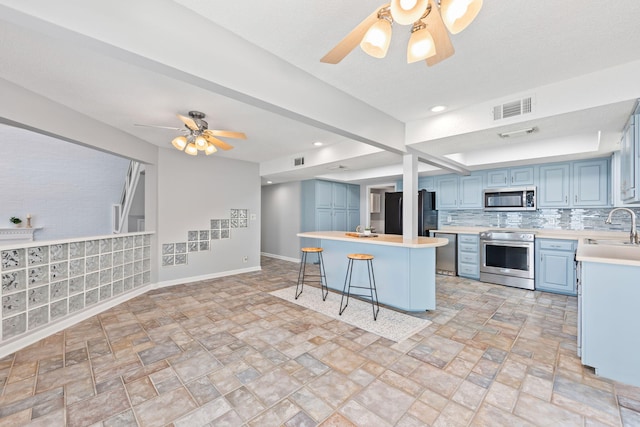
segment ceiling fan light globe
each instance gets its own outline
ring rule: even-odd
[[[197,150],[204,151],[207,147],[207,140],[201,135],[200,135],[195,138],[195,145],[197,149]]]
[[[464,30],[475,18],[481,9],[483,4],[483,0],[442,0],[440,6],[444,23],[451,34],[456,34]]]
[[[426,59],[436,54],[436,49],[434,40],[432,34],[425,28],[412,32],[407,49],[407,63],[412,63]]]
[[[212,154],[218,151],[217,150],[217,149],[213,144],[209,143],[208,144],[205,150],[205,154],[208,155]]]
[[[404,25],[410,25],[419,20],[425,12],[429,3],[428,0],[392,0],[390,4],[390,10],[393,20],[399,24]]]
[[[391,29],[391,23],[385,19],[378,19],[368,30],[361,42],[360,46],[364,52],[373,57],[378,58],[384,58],[388,50],[390,42],[392,30]]]
[[[186,137],[182,136],[178,136],[172,140],[172,145],[177,149],[181,151],[183,151],[187,145],[187,141]]]
[[[192,142],[187,145],[185,149],[185,153],[190,155],[195,156],[198,154],[198,150],[195,144],[195,143]]]

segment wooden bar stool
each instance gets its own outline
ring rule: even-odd
[[[301,249],[302,254],[295,298],[297,300],[303,291],[304,282],[316,282],[321,284],[321,293],[323,301],[325,301],[328,293],[328,287],[326,283],[326,277],[322,255],[323,249],[318,247],[306,247]],[[319,269],[319,274],[306,274],[307,253],[316,253],[318,257]],[[316,280],[306,280],[307,277],[313,277],[318,279]],[[300,290],[298,293],[298,287]]]
[[[369,295],[363,294],[352,294],[355,296],[359,296],[367,298],[371,300],[374,321],[376,321],[379,310],[379,305],[372,262],[374,258],[372,255],[368,254],[347,254],[348,262],[347,273],[345,277],[345,281],[343,289],[339,314],[340,316],[342,314],[348,305],[351,288],[365,289],[369,289]],[[352,271],[354,261],[366,261],[369,280],[369,287],[351,285]],[[343,301],[346,292],[346,303],[343,308]]]

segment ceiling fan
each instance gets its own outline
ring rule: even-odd
[[[198,111],[189,111],[187,116],[177,114],[177,117],[185,124],[184,128],[149,125],[135,125],[137,126],[154,127],[158,128],[183,131],[183,135],[177,137],[172,140],[172,145],[178,150],[183,151],[187,154],[195,156],[201,151],[208,155],[215,153],[218,148],[224,150],[231,150],[233,146],[216,137],[242,139],[246,139],[245,133],[225,130],[216,130],[208,128],[208,123],[204,120],[205,114]]]
[[[483,0],[394,0],[379,7],[359,24],[341,41],[320,60],[325,63],[337,64],[345,57],[359,44],[366,53],[377,58],[382,58],[386,55],[390,42],[392,24],[411,25],[411,34],[407,50],[407,63],[426,60],[427,65],[432,66],[453,55],[455,52],[448,33],[456,34],[465,29],[476,17],[482,6]]]

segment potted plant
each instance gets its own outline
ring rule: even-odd
[[[22,220],[20,218],[16,217],[11,217],[10,220],[10,222],[14,224],[16,227],[20,227],[22,222]]]

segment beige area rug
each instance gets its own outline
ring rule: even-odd
[[[376,322],[374,321],[371,303],[353,298],[349,298],[349,304],[343,314],[339,316],[341,294],[329,291],[326,301],[322,301],[319,288],[306,286],[304,291],[296,301],[295,296],[295,286],[278,290],[269,293],[272,295],[315,311],[391,340],[397,342],[405,340],[432,323],[428,320],[414,317],[381,306]]]

